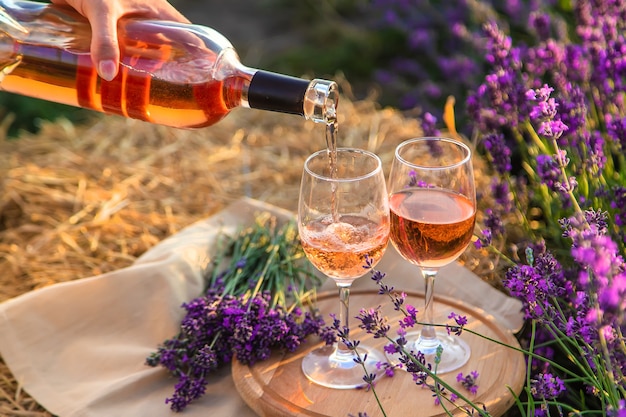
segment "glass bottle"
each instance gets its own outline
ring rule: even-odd
[[[87,20],[71,8],[51,4],[28,1],[0,0],[0,89],[23,95],[180,128],[199,128],[215,124],[236,107],[252,108],[300,115],[309,120],[326,124],[335,119],[338,96],[337,84],[332,81],[317,79],[311,81],[243,66],[233,46],[224,36],[212,29],[203,26],[162,21],[125,18],[119,22],[118,29],[121,57],[119,74],[109,83],[98,76],[90,55],[91,28]]]

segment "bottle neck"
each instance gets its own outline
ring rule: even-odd
[[[250,82],[247,93],[247,100],[250,108],[300,115],[317,123],[328,123],[335,120],[338,100],[338,89],[337,84],[331,81],[316,79],[312,81],[261,70],[257,70]]]

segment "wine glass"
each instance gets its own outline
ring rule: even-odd
[[[449,335],[447,331],[436,331],[433,325],[433,299],[435,278],[440,268],[455,261],[465,250],[471,240],[475,223],[476,211],[475,187],[470,148],[463,143],[453,139],[433,137],[406,140],[396,148],[388,182],[391,225],[390,240],[402,257],[421,269],[425,284],[424,324],[420,331],[407,333],[407,348],[425,355],[428,362],[434,363],[438,346],[442,346],[443,350],[436,368],[437,373],[444,373],[457,369],[467,362],[470,356],[470,348],[461,338]]]
[[[335,151],[323,150],[312,154],[305,162],[300,192],[298,215],[298,224],[301,243],[307,257],[316,268],[334,281],[339,289],[340,307],[339,319],[342,327],[348,328],[349,314],[349,295],[352,282],[366,273],[366,258],[374,265],[382,258],[387,246],[390,227],[388,197],[381,160],[373,153],[361,149],[340,148]],[[354,362],[356,354],[339,341],[332,346],[326,346],[313,350],[303,358],[302,369],[308,380],[323,386],[339,389],[357,388],[365,385],[363,378],[365,374],[361,365]],[[385,361],[385,355],[360,343],[358,347],[359,356],[364,359],[368,373],[377,373],[376,363]]]

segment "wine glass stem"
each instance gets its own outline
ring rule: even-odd
[[[349,333],[349,306],[350,286],[338,285],[339,289],[340,310],[339,315],[339,320],[342,326],[345,330],[346,335],[350,334]],[[343,341],[339,340],[337,344],[337,355],[344,356],[352,358],[353,354],[347,347]]]
[[[432,326],[433,322],[434,292],[434,288],[435,278],[437,274],[437,269],[422,269],[422,273],[424,278],[425,292],[424,322],[426,323],[421,330],[420,339],[421,337],[420,343],[436,347],[438,344],[435,328]]]

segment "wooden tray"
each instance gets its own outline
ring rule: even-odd
[[[249,367],[233,361],[232,374],[236,388],[243,399],[259,416],[286,417],[297,416],[318,417],[357,416],[359,412],[367,412],[369,417],[383,416],[372,392],[363,389],[339,390],[319,386],[309,381],[301,371],[301,359],[310,350],[320,345],[316,339],[311,339],[310,344],[291,354],[276,354],[269,359]],[[472,352],[469,362],[458,370],[443,374],[442,378],[465,395],[475,403],[484,403],[490,413],[494,416],[500,416],[513,405],[514,400],[508,388],[519,394],[523,386],[525,375],[525,361],[522,353],[468,333],[463,333],[462,338],[470,345]],[[375,388],[387,416],[446,416],[443,407],[434,405],[434,398],[430,390],[416,386],[409,374],[399,370],[393,378],[379,377]],[[434,315],[436,323],[447,323],[450,311],[467,316],[468,320],[467,328],[512,346],[520,347],[514,336],[483,311],[452,300],[435,296]],[[352,291],[350,302],[350,317],[356,316],[360,308],[383,305],[383,313],[389,317],[390,324],[397,323],[400,313],[394,311],[386,299],[373,290]],[[337,293],[326,293],[318,295],[318,302],[324,318],[329,321],[329,313],[338,312],[339,302]],[[474,370],[478,372],[478,393],[474,396],[461,387],[455,378],[460,371],[465,375]],[[350,336],[370,345],[382,349],[384,342],[374,339],[359,329],[355,318]],[[421,310],[424,303],[423,294],[410,293],[406,302]]]

